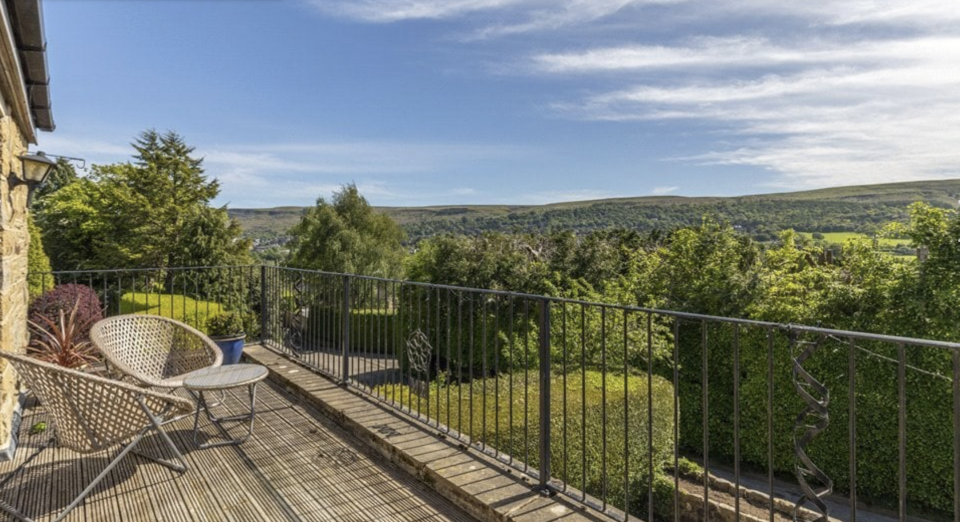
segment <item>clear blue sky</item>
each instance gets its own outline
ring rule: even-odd
[[[81,156],[97,164],[129,159],[129,142],[142,129],[177,130],[204,156],[207,173],[222,180],[221,202],[238,208],[309,204],[344,183],[355,182],[374,204],[539,203],[600,197],[660,194],[731,195],[875,182],[960,177],[960,10],[951,2],[921,0],[811,1],[577,0],[45,0],[44,7],[57,132],[41,136],[40,148],[50,153]]]

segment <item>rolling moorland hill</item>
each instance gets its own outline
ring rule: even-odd
[[[729,222],[761,240],[769,239],[779,231],[788,228],[810,232],[852,232],[871,233],[887,222],[905,220],[910,203],[921,201],[945,208],[956,208],[960,199],[960,179],[842,187],[798,192],[727,197],[696,197],[662,196],[623,198],[559,203],[544,205],[463,205],[420,207],[378,207],[404,226],[412,242],[437,234],[454,233],[472,234],[487,231],[512,232],[540,232],[567,228],[579,232],[618,227],[642,230],[668,230],[676,227],[697,224],[707,215]],[[306,207],[279,207],[259,209],[230,209],[228,213],[240,221],[246,234],[254,238],[271,239],[283,236],[300,218]]]

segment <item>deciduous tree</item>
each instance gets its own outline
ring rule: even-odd
[[[309,209],[300,222],[290,231],[293,237],[289,264],[294,267],[315,269],[333,272],[358,274],[385,277],[400,277],[405,250],[403,244],[405,236],[400,226],[389,217],[375,211],[353,183],[343,187],[329,202],[323,197],[319,198],[315,207]]]

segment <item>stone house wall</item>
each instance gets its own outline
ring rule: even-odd
[[[29,242],[29,234],[27,226],[27,187],[19,186],[11,191],[7,180],[11,173],[19,177],[22,169],[19,157],[26,153],[28,143],[16,122],[6,100],[0,99],[0,187],[0,350],[8,352],[23,352],[29,339],[27,328],[28,288],[27,283],[27,258]],[[0,362],[0,449],[9,447],[11,439],[11,421],[19,393],[16,375],[8,363]]]

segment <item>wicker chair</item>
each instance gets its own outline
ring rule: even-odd
[[[189,326],[173,319],[150,315],[129,314],[107,318],[96,323],[91,329],[90,336],[92,342],[106,358],[110,366],[143,386],[172,389],[182,387],[184,374],[207,367],[219,367],[222,363],[222,352],[209,337]]]
[[[123,445],[122,449],[105,468],[53,521],[60,521],[87,496],[130,451],[182,473],[188,469],[185,459],[161,427],[168,416],[187,415],[193,411],[193,404],[187,399],[88,374],[39,361],[25,356],[2,353],[0,357],[4,358],[14,367],[44,408],[51,422],[54,435],[22,464],[0,482],[1,488],[42,452],[54,443],[82,454],[88,454]],[[136,448],[143,438],[151,432],[159,434],[162,444],[172,453],[178,464],[138,452]],[[6,502],[0,500],[0,509],[20,520],[29,521],[28,517]]]

